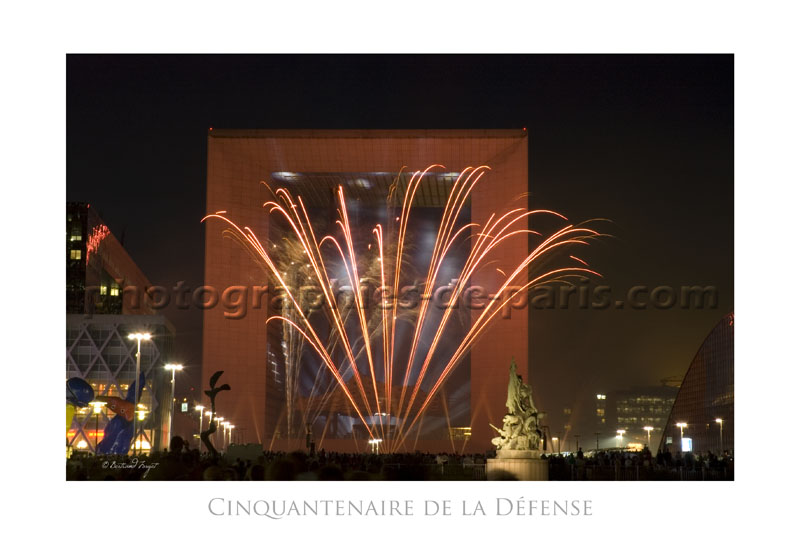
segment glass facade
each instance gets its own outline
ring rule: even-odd
[[[614,397],[615,416],[616,420],[614,431],[625,430],[624,436],[626,443],[637,443],[651,447],[658,443],[661,437],[661,433],[671,410],[677,394],[677,388],[660,386],[642,387],[620,392],[615,392]],[[648,427],[652,428],[649,433],[646,429]]]
[[[666,424],[660,446],[668,448],[674,453],[682,447],[687,450],[691,439],[691,451],[704,454],[708,452],[721,453],[727,451],[732,454],[734,446],[734,316],[732,312],[723,318],[706,338],[692,362],[684,378],[673,407]]]

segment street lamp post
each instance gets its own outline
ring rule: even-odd
[[[134,421],[138,420],[143,422],[145,419],[148,412],[144,405],[137,405],[137,409],[135,411],[135,416]],[[140,438],[139,443],[139,451],[141,452],[143,442]],[[136,441],[134,441],[134,448],[136,445]],[[148,438],[148,441],[151,442],[150,438]],[[152,445],[151,446],[152,449]]]
[[[208,429],[210,431],[211,426],[214,415],[214,413],[210,410],[209,410],[205,412],[207,414],[209,418]],[[210,435],[210,439],[212,439],[213,441],[214,436],[212,435]]]
[[[626,430],[622,429],[617,430],[618,447],[621,448],[622,446],[622,440],[623,436],[626,432]]]
[[[227,447],[229,447],[231,442],[231,429],[233,425],[226,421],[223,424],[224,431],[223,436],[223,451]]]
[[[200,412],[199,420],[198,445],[198,450],[202,450],[202,440],[201,438],[203,422],[203,416],[204,406],[200,405],[196,405],[195,410]]]
[[[209,410],[205,413],[208,415],[209,419],[209,424],[208,422],[209,428],[210,429],[211,428],[211,424],[214,417],[214,413],[210,410]],[[210,439],[213,440],[215,436],[211,435],[210,435]]]
[[[93,401],[89,403],[93,408],[93,412],[95,416],[95,455],[97,455],[98,442],[99,426],[99,415],[102,411],[102,407],[106,405],[106,402],[100,401]]]
[[[654,428],[651,426],[646,426],[642,428],[647,431],[648,449],[652,448],[651,447],[651,432]]]
[[[721,456],[723,452],[723,419],[719,418],[715,418],[715,422],[719,424],[720,438],[720,447],[719,452]]]
[[[558,454],[560,454],[560,446],[558,437],[552,437],[553,445],[554,452],[556,452],[556,447],[558,447]]]
[[[141,340],[150,340],[152,336],[148,333],[135,332],[128,335],[128,339],[136,339],[137,343],[135,378],[134,407],[138,407],[139,395],[139,380],[140,370],[141,348]],[[137,427],[136,418],[134,418],[134,429],[133,436],[134,456],[136,453],[136,449]]]
[[[215,416],[213,419],[217,422],[217,428],[221,427],[224,421],[224,418]],[[214,444],[216,447],[216,437],[214,440]],[[223,438],[223,449],[224,447],[224,436]],[[216,432],[215,431],[214,436],[216,436]]]
[[[175,372],[183,369],[183,366],[180,364],[166,364],[165,367],[166,370],[171,371],[171,387],[170,406],[170,410],[168,432],[168,443],[171,442],[173,426],[174,407],[175,385]]]

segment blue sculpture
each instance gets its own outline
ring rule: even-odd
[[[94,398],[94,391],[90,384],[78,377],[74,377],[67,380],[66,385],[66,402],[79,407],[86,407]]]
[[[124,455],[128,453],[133,436],[134,428],[134,420],[132,416],[129,421],[124,414],[118,413],[105,427],[103,440],[98,445],[97,450],[97,454],[115,454]],[[134,396],[136,381],[131,383],[124,400],[129,403],[135,403],[135,398],[140,396],[144,386],[145,381],[143,373],[139,376],[139,390],[138,395]]]

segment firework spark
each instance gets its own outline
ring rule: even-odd
[[[267,318],[267,323],[283,323],[285,337],[290,330],[295,338],[312,349],[334,380],[333,386],[343,395],[372,438],[380,436],[391,451],[400,448],[460,361],[508,304],[535,286],[567,276],[597,274],[585,261],[574,255],[568,256],[580,265],[554,268],[532,278],[529,270],[568,246],[583,245],[600,234],[589,228],[568,224],[566,217],[550,210],[513,209],[501,214],[492,214],[482,225],[475,222],[460,224],[458,218],[488,166],[468,167],[458,175],[447,198],[423,282],[419,307],[412,316],[399,307],[399,294],[414,199],[426,175],[441,164],[414,173],[401,191],[399,174],[389,192],[386,226],[378,223],[372,230],[373,242],[367,245],[365,254],[376,255],[377,268],[368,269],[358,253],[342,185],[335,191],[338,217],[334,222],[337,232],[317,237],[303,199],[282,187],[274,191],[265,183],[275,199],[263,203],[270,216],[278,217],[288,226],[298,258],[304,258],[307,274],[321,296],[327,325],[326,335],[282,267],[276,245],[265,246],[249,227],[239,227],[224,211],[208,215],[202,220],[219,219],[227,224],[230,234],[237,238],[274,279],[285,295],[283,314]],[[471,277],[490,264],[491,253],[509,239],[537,235],[542,241],[508,271],[496,269],[502,277],[499,289],[471,322],[454,350],[441,343],[456,307],[447,305],[440,316],[431,312],[431,296],[442,273],[445,260],[461,242],[470,242],[466,260],[459,264],[458,276],[452,281],[451,303],[463,298]],[[366,300],[359,288],[366,275],[380,282],[380,312],[369,315]],[[546,237],[528,227],[531,216],[547,215],[563,222],[560,229]],[[334,291],[335,269],[343,270],[353,293],[353,306],[344,307]],[[407,344],[398,339],[398,321],[410,323],[412,332]],[[395,364],[405,365],[398,395],[394,395]],[[390,414],[398,421],[392,433],[384,424],[392,419],[381,416],[376,424],[371,414]],[[338,347],[345,357],[338,365],[333,356]],[[322,394],[323,400],[332,398],[331,386]],[[426,392],[422,386],[426,379],[434,383]],[[291,369],[293,376],[299,370],[296,364]],[[320,372],[314,386],[320,384]],[[309,417],[309,405],[304,414]]]

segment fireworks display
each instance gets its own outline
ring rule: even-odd
[[[263,204],[268,216],[277,218],[290,232],[280,245],[260,239],[248,226],[241,227],[223,211],[204,217],[224,221],[230,234],[240,241],[274,280],[274,287],[282,289],[284,303],[281,314],[269,317],[266,323],[281,322],[285,344],[295,356],[287,361],[287,415],[290,419],[298,381],[298,357],[306,346],[320,359],[327,381],[318,372],[314,387],[321,386],[323,403],[340,397],[373,438],[380,438],[388,451],[398,450],[416,427],[458,364],[506,306],[541,283],[564,282],[575,276],[598,275],[579,256],[560,253],[601,235],[589,228],[569,224],[565,216],[553,211],[518,208],[490,216],[487,221],[463,223],[459,218],[480,179],[490,170],[487,166],[465,168],[453,183],[444,206],[420,286],[419,305],[411,311],[401,304],[401,289],[408,277],[409,230],[415,197],[426,175],[442,165],[434,165],[416,173],[401,187],[398,178],[387,196],[385,221],[370,228],[371,238],[366,246],[354,233],[348,212],[348,202],[342,185],[334,192],[337,211],[333,232],[323,235],[316,231],[302,197],[291,193],[287,188],[269,189],[273,198]],[[457,277],[447,276],[451,303],[464,300],[472,276],[486,268],[501,274],[500,285],[481,308],[474,311],[458,340],[445,342],[449,331],[459,320],[456,306],[444,306],[443,311],[433,310],[431,298],[443,276],[445,260],[451,261],[457,256]],[[538,242],[519,258],[511,258],[513,268],[502,270],[493,265],[492,254],[507,240],[534,237]],[[303,261],[304,283],[314,288],[321,306],[314,310],[286,267],[287,247],[291,250],[292,264]],[[559,221],[559,229],[545,236],[531,228],[531,218],[542,215]],[[366,278],[379,285],[380,306],[370,306],[360,288]],[[352,302],[342,304],[335,286],[340,276],[352,289]],[[310,405],[305,405],[304,422],[315,420]],[[550,267],[554,256],[565,260],[564,266]],[[466,246],[466,253],[455,253]]]
[[[86,264],[89,265],[90,256],[99,249],[100,244],[111,232],[105,224],[100,224],[92,229],[92,233],[88,236],[86,248]]]

